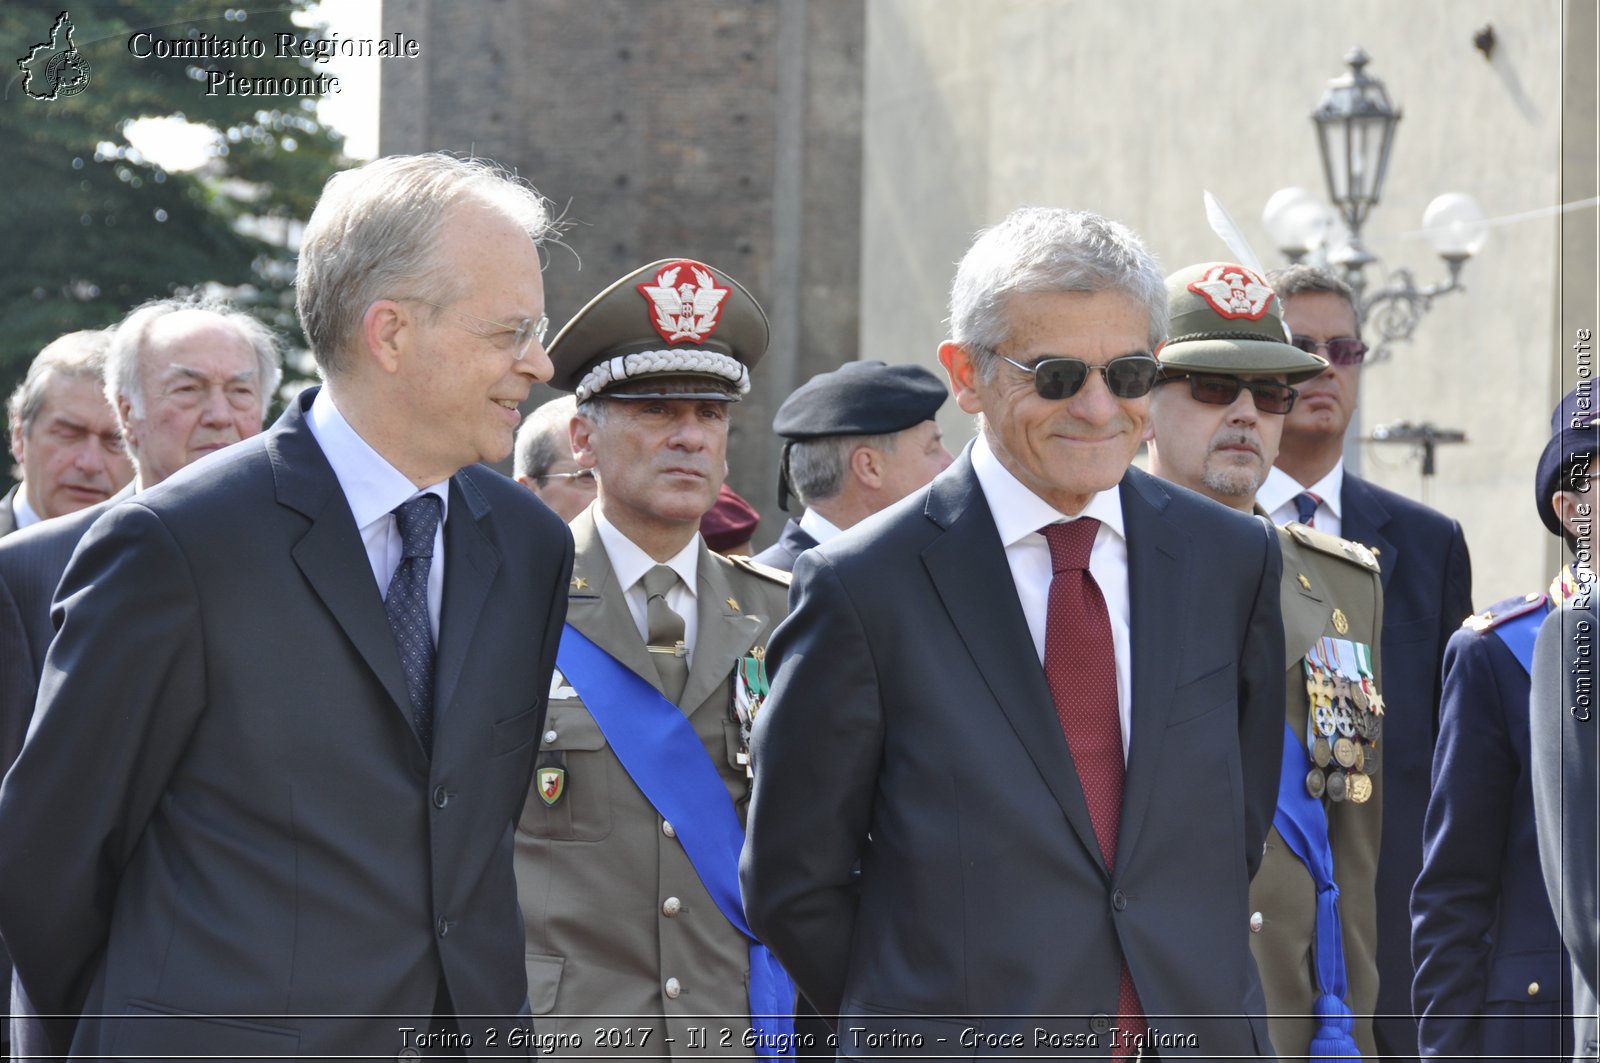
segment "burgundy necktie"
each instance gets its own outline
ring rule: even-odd
[[[1123,793],[1125,766],[1117,693],[1116,665],[1108,610],[1099,587],[1089,569],[1090,556],[1100,522],[1088,517],[1041,528],[1050,548],[1053,574],[1048,597],[1044,671],[1085,798],[1107,871],[1114,869]],[[1124,1047],[1134,1034],[1145,1032],[1143,1011],[1126,962],[1122,964],[1118,997],[1118,1043],[1112,1058],[1125,1058],[1133,1052]]]

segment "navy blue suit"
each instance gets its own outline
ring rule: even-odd
[[[1427,807],[1423,869],[1413,895],[1414,1004],[1421,1017],[1421,1050],[1425,1054],[1476,1059],[1554,1057],[1571,1051],[1565,1023],[1559,1016],[1559,1002],[1570,998],[1568,965],[1542,878],[1532,799],[1529,751],[1529,673],[1489,622],[1459,630],[1447,645],[1439,739],[1434,761],[1434,790]],[[1492,606],[1488,612],[1503,622],[1534,610],[1542,620],[1546,603],[1518,597]]]
[[[807,532],[802,529],[797,518],[790,518],[786,523],[777,542],[754,557],[754,561],[785,571],[792,572],[800,554],[818,545],[817,541]]]
[[[1411,1017],[1410,895],[1422,862],[1423,813],[1428,801],[1433,751],[1438,729],[1441,666],[1447,642],[1472,610],[1470,560],[1460,524],[1433,509],[1347,473],[1341,493],[1341,535],[1375,550],[1381,567],[1384,607],[1381,648],[1387,709],[1383,747],[1385,781],[1381,847],[1376,881],[1379,985],[1378,1014],[1373,1030],[1380,1050],[1385,1056],[1406,1057],[1416,1053],[1416,1023]]]

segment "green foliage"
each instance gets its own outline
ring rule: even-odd
[[[61,0],[5,0],[0,10],[4,92],[0,102],[0,228],[7,254],[0,268],[0,396],[7,395],[38,350],[63,331],[111,325],[142,300],[213,284],[244,286],[236,297],[298,345],[303,344],[292,310],[293,251],[281,245],[294,222],[307,217],[327,176],[344,165],[341,135],[317,122],[314,96],[206,95],[204,69],[234,71],[241,77],[306,77],[328,72],[326,64],[274,55],[275,33],[292,33],[304,40],[321,29],[291,21],[302,5],[247,11],[201,0],[104,0],[70,5],[74,44],[90,67],[90,81],[80,93],[47,101],[28,97],[17,61],[45,40],[62,8]],[[124,131],[136,118],[174,116],[212,127],[217,138],[212,162],[192,173],[168,172],[130,146]],[[162,40],[201,35],[236,41],[243,35],[266,43],[263,58],[138,58],[130,52],[130,37],[146,28]]]

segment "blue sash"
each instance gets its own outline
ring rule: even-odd
[[[1490,632],[1501,639],[1524,670],[1531,674],[1534,649],[1538,631],[1549,610],[1535,608],[1511,618],[1495,626]]]
[[[744,836],[725,784],[685,715],[656,689],[568,624],[564,628],[556,659],[561,672],[579,694],[626,771],[662,817],[670,823],[705,888],[725,918],[749,939],[749,1005],[757,1058],[767,1061],[793,1057],[794,986],[771,952],[752,936],[743,914],[737,869]]]
[[[1352,1034],[1353,1016],[1344,999],[1348,989],[1338,902],[1339,891],[1333,877],[1333,859],[1322,802],[1306,790],[1306,760],[1302,745],[1286,722],[1279,792],[1274,824],[1290,851],[1304,863],[1317,888],[1315,960],[1314,967],[1319,995],[1313,1007],[1318,1025],[1308,1050],[1311,1061],[1361,1056]]]

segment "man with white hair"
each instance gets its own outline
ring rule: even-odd
[[[103,501],[127,483],[132,474],[112,412],[101,397],[105,354],[109,331],[89,330],[66,333],[42,349],[9,399],[10,446],[23,478],[0,499],[0,537],[39,521],[68,514]]]
[[[577,406],[574,395],[562,395],[543,404],[527,415],[517,433],[514,454],[514,478],[536,495],[565,521],[570,522],[594,501],[596,494],[596,480],[593,469],[580,467],[574,457],[571,445],[571,425]]]
[[[539,242],[551,229],[543,198],[492,164],[438,155],[391,156],[331,177],[304,233],[296,282],[301,322],[326,383],[300,394],[273,428],[110,509],[80,542],[56,595],[60,627],[48,653],[34,725],[0,792],[0,927],[23,987],[45,1021],[51,1053],[71,1056],[402,1057],[442,1047],[474,1056],[531,1036],[512,860],[513,823],[528,791],[566,596],[573,547],[564,525],[511,481],[478,464],[505,459],[529,388],[549,376]]]

